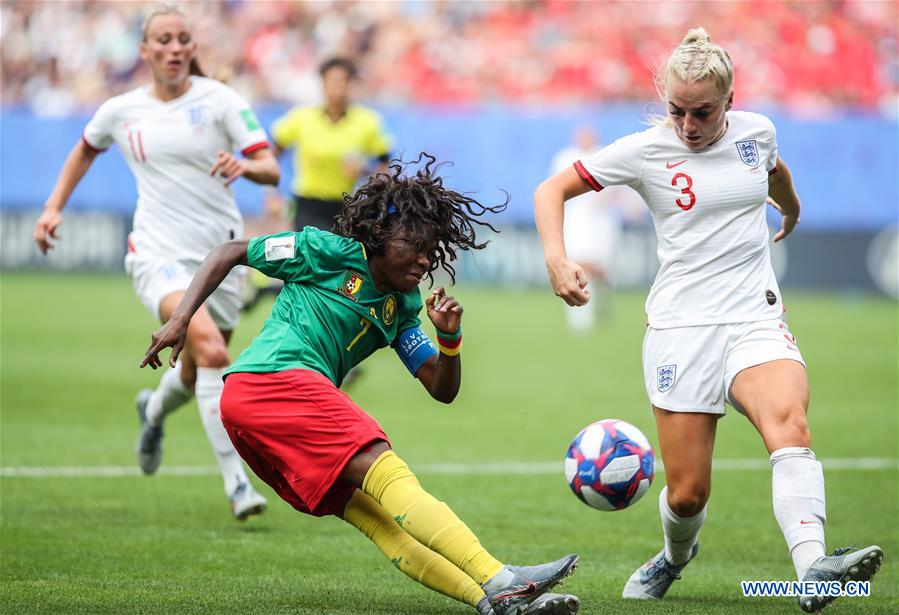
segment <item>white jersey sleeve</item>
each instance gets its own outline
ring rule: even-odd
[[[610,185],[626,185],[634,188],[639,181],[643,162],[645,158],[646,141],[643,137],[643,133],[636,133],[619,139],[588,157],[575,162],[575,168],[581,177],[597,192]]]
[[[117,100],[114,98],[106,101],[100,106],[86,126],[83,131],[82,137],[85,143],[92,149],[99,151],[104,151],[114,143],[113,129],[116,121],[116,116]]]
[[[242,96],[228,86],[222,85],[221,100],[223,107],[223,121],[226,132],[231,142],[232,150],[239,150],[245,155],[257,150],[268,146],[268,140],[267,135],[249,104]]]
[[[762,151],[767,151],[766,163],[765,167],[769,175],[776,173],[778,153],[776,138],[776,129],[773,123],[767,117],[759,115],[758,117],[765,122],[767,130],[763,133],[764,135],[760,140],[760,144]]]

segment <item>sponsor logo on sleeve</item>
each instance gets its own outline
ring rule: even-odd
[[[295,237],[291,235],[292,236],[270,237],[265,240],[264,251],[266,261],[275,261],[289,259],[293,258],[295,254]]]
[[[357,301],[357,295],[362,287],[365,278],[359,273],[348,270],[345,273],[342,283],[336,290],[342,295],[355,301]]]
[[[657,367],[657,387],[660,392],[667,392],[674,385],[676,377],[676,365],[673,364]]]
[[[241,110],[240,114],[243,121],[247,130],[252,132],[258,130],[262,127],[261,126],[255,114],[251,108],[247,108],[242,110]]]
[[[743,163],[751,167],[756,167],[760,161],[756,140],[747,140],[745,141],[739,141],[735,144],[741,159]]]

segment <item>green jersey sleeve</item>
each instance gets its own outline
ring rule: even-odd
[[[247,251],[247,261],[249,266],[263,273],[268,276],[286,281],[302,282],[310,279],[315,268],[314,256],[308,248],[308,242],[304,231],[299,233],[293,232],[286,232],[255,237],[249,241]]]
[[[367,267],[363,248],[357,241],[311,227],[306,227],[302,232],[286,232],[255,237],[248,242],[248,265],[270,277],[281,279],[286,282],[313,283],[328,277],[333,270],[343,272],[343,268],[363,269]]]
[[[402,296],[398,312],[397,325],[397,333],[420,326],[422,321],[419,315],[423,307],[420,291],[416,288]]]

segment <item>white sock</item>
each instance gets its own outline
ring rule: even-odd
[[[241,459],[235,449],[221,421],[220,414],[220,399],[223,388],[222,376],[225,368],[198,368],[195,388],[199,412],[210,443],[217,459],[223,479],[226,494],[230,496],[239,484],[248,481]]]
[[[697,540],[698,534],[707,516],[707,506],[694,516],[688,517],[681,517],[672,511],[667,502],[667,484],[662,490],[659,497],[659,508],[665,540],[665,552],[666,558],[671,564],[679,565],[688,561],[693,547]]]
[[[811,450],[804,447],[788,447],[775,450],[770,457],[772,472],[772,494],[774,514],[784,536],[794,564],[798,579],[802,580],[811,564],[825,553],[824,524],[826,520],[824,479],[822,467]]]
[[[163,375],[158,386],[151,395],[147,403],[146,412],[147,422],[152,425],[161,425],[167,415],[186,403],[193,397],[193,393],[183,382],[181,378],[181,362],[177,361],[174,368],[168,369]]]
[[[591,298],[591,302],[584,306],[571,306],[565,305],[567,321],[571,330],[577,333],[585,333],[589,331],[593,328],[595,319],[595,307]]]

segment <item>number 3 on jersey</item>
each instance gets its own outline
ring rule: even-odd
[[[675,200],[678,207],[685,211],[689,211],[696,203],[696,196],[691,190],[693,183],[692,177],[684,173],[680,172],[675,174],[671,181],[671,185],[675,187],[681,188],[681,193],[689,198],[689,200],[685,202],[683,197],[679,197]],[[684,185],[682,187],[680,180],[683,180]]]

